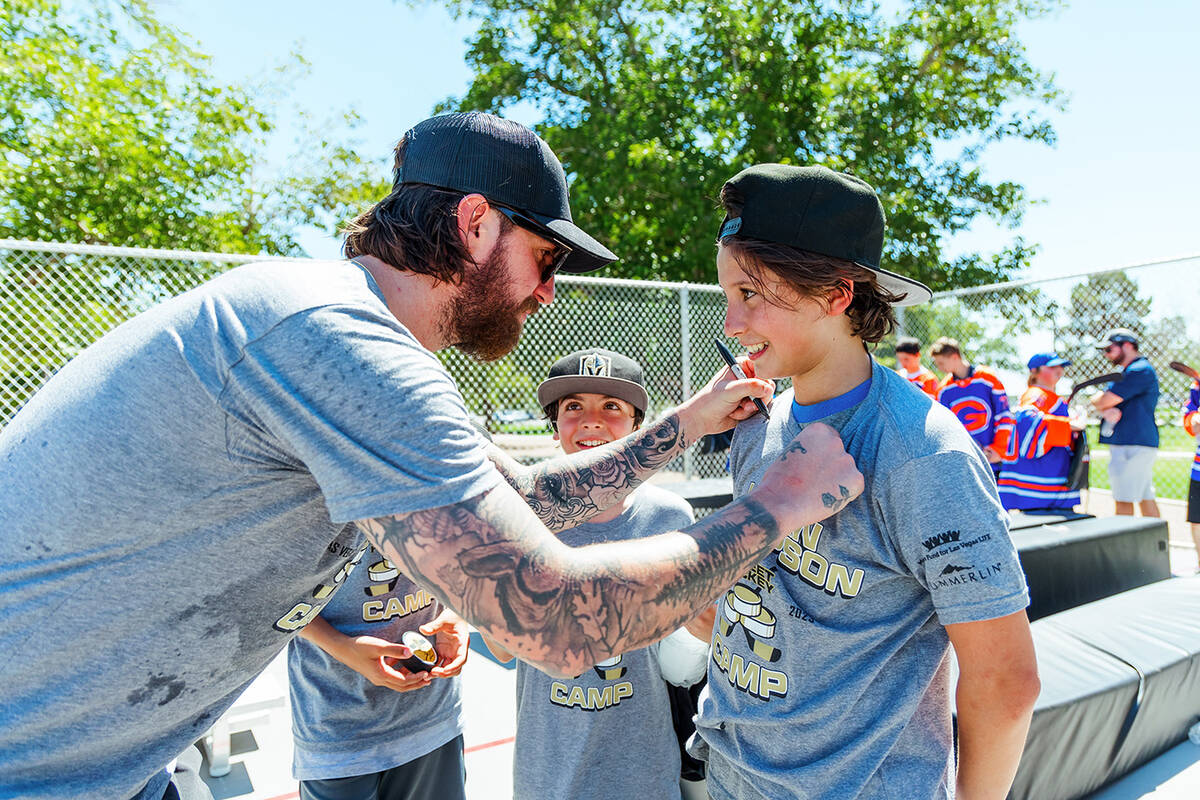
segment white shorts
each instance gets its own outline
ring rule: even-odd
[[[1114,501],[1130,503],[1154,499],[1155,495],[1152,478],[1153,465],[1159,448],[1136,445],[1110,445],[1109,477]]]

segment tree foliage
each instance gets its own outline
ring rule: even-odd
[[[267,140],[275,129],[274,107],[254,98],[263,96],[263,87],[223,85],[210,76],[211,62],[181,35],[156,19],[146,0],[7,0],[0,8],[0,236],[48,241],[94,243],[251,253],[299,253],[295,232],[301,224],[325,221],[316,210],[328,201],[335,176],[365,183],[361,162],[349,147],[311,133],[287,168],[272,170],[266,163]]]
[[[1053,144],[1053,129],[1039,114],[1060,98],[1050,79],[1029,65],[1015,30],[1019,22],[1046,12],[1043,0],[909,0],[894,18],[862,0],[779,2],[768,0],[454,0],[452,10],[480,21],[466,57],[476,76],[464,96],[447,100],[441,108],[503,110],[531,103],[543,117],[539,131],[563,161],[571,177],[575,217],[625,259],[617,268],[623,276],[712,282],[717,193],[723,180],[756,162],[817,163],[861,176],[878,189],[889,217],[887,263],[940,289],[1002,280],[1027,264],[1034,250],[1018,237],[998,253],[948,257],[945,239],[982,215],[1015,226],[1028,202],[1020,184],[987,178],[979,162],[987,143],[1014,137]]]
[[[272,168],[267,159],[269,137],[276,131],[271,91],[257,86],[226,86],[210,77],[210,60],[154,16],[146,0],[6,0],[0,7],[0,238],[244,253],[301,254],[295,235],[304,223],[332,227],[362,207],[362,192],[374,189],[352,147],[332,135],[353,126],[322,125],[301,119],[298,151],[283,168]],[[0,309],[6,322],[0,329],[0,425],[61,365],[112,327],[160,299],[195,286],[227,266],[208,262],[78,256],[33,250],[0,250]],[[268,80],[279,84],[304,65],[298,60]]]

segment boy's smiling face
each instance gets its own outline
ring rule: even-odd
[[[633,432],[635,428],[633,405],[618,398],[597,393],[577,393],[566,395],[558,401],[557,428],[555,436],[564,452],[570,454],[602,445],[624,437]]]
[[[747,351],[757,377],[766,378],[796,377],[808,373],[826,357],[833,340],[849,336],[848,324],[841,312],[845,306],[836,302],[829,308],[816,299],[801,295],[783,282],[769,268],[761,271],[769,290],[787,300],[792,307],[785,307],[765,296],[747,274],[729,248],[720,246],[717,258],[718,279],[726,297],[725,334],[738,340]]]

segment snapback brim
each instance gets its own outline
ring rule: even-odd
[[[568,395],[589,393],[615,397],[630,403],[638,410],[645,413],[648,407],[648,394],[643,386],[635,382],[619,378],[598,376],[563,375],[545,380],[538,386],[537,395],[539,406],[544,408]]]
[[[905,307],[912,306],[927,302],[932,298],[932,291],[925,285],[917,281],[889,271],[859,263],[859,265],[871,270],[876,276],[876,281],[879,286],[893,294],[903,296],[900,300],[890,304],[894,307]]]
[[[617,256],[607,248],[570,221],[551,217],[523,210],[522,212],[546,228],[555,236],[571,246],[572,251],[559,271],[574,274],[590,272],[601,268],[617,260]]]

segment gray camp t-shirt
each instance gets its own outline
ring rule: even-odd
[[[957,418],[901,377],[873,362],[871,390],[859,405],[823,420],[837,429],[865,479],[865,492],[832,518],[794,531],[777,549],[736,583],[719,603],[706,689],[701,697],[694,753],[708,754],[708,791],[713,800],[821,800],[950,798],[954,795],[948,641],[943,625],[996,618],[1025,608],[1028,593],[988,466]],[[802,428],[791,418],[791,390],[774,400],[770,422],[757,417],[739,424],[730,449],[735,495],[747,494]]]
[[[517,723],[514,750],[514,800],[610,800],[614,798],[680,798],[680,748],[674,732],[666,686],[660,672],[656,644],[600,663],[573,679],[554,678],[520,661],[517,665]],[[602,523],[585,523],[562,533],[559,537],[570,546],[639,538],[687,527],[693,519],[690,507],[681,497],[651,485],[642,485],[631,497],[631,505],[617,519]]]
[[[232,270],[119,326],[68,364],[0,432],[0,516],[5,532],[0,548],[0,666],[5,682],[0,721],[0,796],[94,798],[159,797],[167,779],[164,767],[203,733],[307,620],[318,613],[365,542],[350,521],[452,504],[500,484],[451,377],[390,313],[367,271],[350,262],[262,262]]]
[[[370,774],[387,770],[427,754],[460,735],[463,728],[460,677],[438,678],[420,690],[400,692],[374,684],[303,637],[293,638],[287,647],[294,744],[293,773],[298,780],[330,779]],[[399,643],[402,634],[434,619],[444,609],[433,596],[400,573],[391,562],[371,549],[320,614],[322,618],[347,637],[368,636]]]

